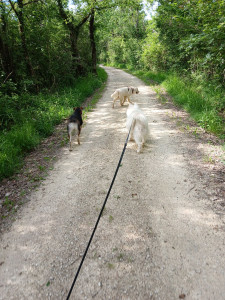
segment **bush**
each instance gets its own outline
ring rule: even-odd
[[[8,177],[12,175],[20,166],[21,168],[21,162],[20,149],[19,149],[12,144],[9,140],[3,140],[4,136],[0,136],[0,179],[3,179],[4,177]]]
[[[22,165],[22,159],[25,154],[35,148],[43,137],[47,137],[53,133],[55,125],[60,123],[63,118],[67,117],[72,111],[73,107],[81,105],[88,96],[92,95],[95,90],[100,87],[107,78],[106,72],[102,69],[97,69],[97,75],[90,74],[86,77],[77,79],[73,87],[68,87],[53,94],[45,93],[47,94],[41,93],[38,95],[25,94],[21,95],[4,96],[0,101],[4,104],[0,109],[0,116],[2,121],[0,135],[0,179],[10,176]]]
[[[35,129],[32,123],[27,122],[21,126],[14,126],[13,130],[12,130],[7,134],[7,138],[8,142],[11,142],[13,146],[17,149],[18,149],[19,153],[27,152],[33,149],[40,142],[40,138],[38,133]]]

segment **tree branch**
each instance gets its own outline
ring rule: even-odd
[[[29,4],[40,2],[42,2],[44,5],[44,1],[42,0],[34,0],[23,4],[23,6],[25,6]]]
[[[4,84],[6,82],[13,72],[12,70],[7,76],[3,83]]]
[[[14,11],[17,17],[18,17],[18,13],[16,9],[15,8],[15,3],[10,0],[9,1],[9,2],[13,11]]]
[[[80,26],[81,28],[83,24],[87,21],[91,14],[90,12],[86,17],[84,17],[76,27],[80,28]]]

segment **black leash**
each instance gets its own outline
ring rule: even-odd
[[[78,276],[87,253],[90,245],[91,243],[96,230],[102,214],[109,196],[113,185],[118,172],[119,168],[121,164],[122,159],[125,152],[131,129],[132,125],[132,123],[126,140],[124,146],[119,162],[112,181],[106,197],[101,210],[94,228],[90,238],[88,244],[84,253],[80,264],[76,274],[69,292],[67,298],[66,298],[67,300],[69,299]]]

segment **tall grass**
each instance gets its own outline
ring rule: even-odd
[[[98,76],[90,75],[84,78],[77,79],[73,87],[68,87],[52,94],[46,93],[41,93],[37,95],[32,95],[24,94],[19,96],[17,95],[7,96],[7,100],[12,101],[9,103],[5,103],[6,99],[2,98],[1,101],[5,100],[4,105],[0,110],[0,116],[2,120],[7,120],[5,128],[2,129],[0,133],[0,180],[11,175],[21,167],[25,153],[29,152],[37,146],[43,138],[52,134],[54,130],[54,126],[58,124],[66,117],[72,113],[73,107],[77,106],[81,106],[85,99],[93,94],[96,89],[100,88],[107,78],[105,70],[98,68]]]
[[[193,119],[203,128],[207,131],[213,133],[223,140],[225,137],[225,89],[217,86],[215,84],[193,77],[182,76],[177,73],[155,72],[151,71],[135,70],[127,70],[149,84],[153,85],[157,84],[162,86],[172,96],[174,103],[188,111]]]

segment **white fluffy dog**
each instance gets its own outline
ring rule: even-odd
[[[127,118],[126,127],[129,132],[131,126],[130,136],[129,140],[135,139],[134,140],[137,145],[137,152],[139,153],[141,150],[149,135],[149,131],[147,118],[139,107],[137,103],[133,104],[129,104],[129,106],[127,110]]]
[[[112,107],[114,108],[114,105],[116,100],[120,100],[120,105],[122,106],[126,100],[126,99],[131,103],[132,103],[129,97],[130,95],[134,94],[138,94],[139,92],[138,88],[134,87],[121,87],[123,88],[116,89],[114,93],[111,96],[112,99],[113,97],[113,103]]]

